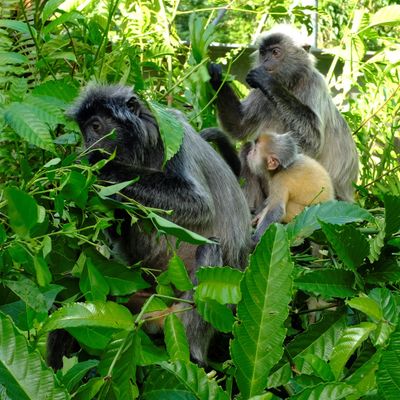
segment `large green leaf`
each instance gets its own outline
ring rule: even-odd
[[[69,394],[59,384],[52,370],[46,367],[39,353],[31,350],[23,334],[19,333],[12,323],[11,319],[0,312],[0,385],[4,385],[7,390],[7,394],[11,399],[26,400],[49,399],[55,400],[70,399]]]
[[[86,327],[91,327],[108,328],[118,330],[129,330],[133,329],[133,317],[127,308],[113,302],[98,302],[76,303],[71,303],[64,306],[59,309],[52,314],[44,325],[41,331],[46,332],[63,328]]]
[[[342,336],[334,348],[331,356],[330,363],[331,369],[337,380],[343,372],[346,363],[354,352],[368,337],[371,332],[376,329],[376,325],[372,323],[367,322],[363,322],[358,325],[352,326],[347,327],[344,331]]]
[[[324,296],[325,298],[334,297],[338,297],[343,298],[350,297],[356,294],[356,292],[353,288],[355,280],[354,274],[350,271],[331,269],[322,269],[324,270],[310,271],[305,273],[296,278],[294,283],[295,287],[304,291]]]
[[[353,203],[349,203],[341,201],[332,201],[315,205],[306,209],[291,222],[286,227],[288,235],[289,241],[293,244],[301,243],[303,239],[311,235],[316,230],[320,228],[319,220],[328,223],[341,225],[347,223],[363,221],[373,221],[373,216],[365,210]]]
[[[21,190],[14,187],[8,187],[5,192],[8,208],[8,216],[12,227],[18,236],[24,238],[28,238],[30,234],[30,229],[39,222],[39,211],[37,203],[33,197]]]
[[[159,367],[154,367],[149,374],[144,384],[143,392],[141,397],[145,400],[189,400],[228,400],[228,396],[221,388],[214,379],[208,377],[204,370],[189,362],[177,361],[173,363],[161,362]]]
[[[85,297],[89,301],[97,301],[95,300],[105,301],[106,297],[110,290],[108,284],[106,280],[101,273],[95,266],[91,259],[88,257],[84,266],[82,273],[80,277],[79,286],[81,291]]]
[[[203,301],[199,299],[196,292],[195,298],[196,308],[197,312],[201,315],[204,320],[208,322],[212,325],[219,331],[223,332],[228,333],[232,331],[233,324],[235,321],[232,310],[225,305],[223,305],[216,301],[210,299]]]
[[[173,313],[171,313],[166,317],[164,325],[164,332],[166,347],[171,360],[172,361],[176,361],[180,360],[185,361],[189,361],[190,357],[189,346],[185,332],[184,326],[178,317]]]
[[[369,27],[372,27],[376,25],[398,25],[400,22],[400,5],[390,5],[379,9],[375,14],[371,15]]]
[[[102,355],[101,361],[98,366],[98,370],[100,374],[110,380],[111,384],[111,389],[114,393],[116,398],[122,400],[131,400],[137,398],[138,393],[138,389],[136,385],[136,356],[140,342],[138,339],[137,332],[131,331],[122,331],[115,334]]]
[[[376,372],[378,368],[378,364],[381,356],[381,352],[377,352],[351,375],[346,379],[346,383],[358,390],[354,395],[350,395],[347,400],[356,400],[365,395],[371,390],[376,389]]]
[[[168,355],[164,348],[158,347],[154,344],[150,338],[142,330],[138,330],[138,336],[140,340],[140,346],[138,346],[137,359],[137,365],[141,366],[145,366],[157,364],[163,361],[168,361]]]
[[[338,400],[346,398],[357,390],[347,384],[339,382],[334,383],[322,383],[317,385],[313,387],[308,388],[299,393],[295,395],[290,397],[290,399],[299,400]]]
[[[196,291],[197,294],[201,300],[211,299],[215,300],[221,304],[236,304],[241,300],[240,284],[243,274],[241,271],[228,267],[205,267],[198,270],[196,274],[199,282]]]
[[[398,400],[400,391],[400,370],[399,366],[400,354],[400,323],[394,332],[392,333],[388,347],[382,352],[382,355],[377,373],[377,382],[379,394],[386,400]]]
[[[342,262],[349,268],[354,271],[361,265],[369,253],[370,250],[368,240],[358,229],[351,225],[337,225],[325,223],[320,220],[321,227],[331,245]]]
[[[148,104],[159,125],[160,134],[164,144],[164,162],[166,162],[172,158],[179,150],[183,140],[185,129],[181,120],[175,111],[153,101],[149,101]]]
[[[3,66],[9,64],[21,64],[26,63],[28,62],[28,58],[22,54],[14,52],[0,51],[0,66]]]
[[[283,341],[285,337],[286,329],[283,324],[288,315],[288,305],[291,299],[293,266],[290,255],[289,246],[283,225],[273,225],[268,230],[257,247],[250,260],[250,264],[241,282],[242,299],[238,305],[237,312],[239,321],[234,325],[234,338],[231,344],[231,351],[232,359],[237,369],[235,377],[241,393],[246,398],[260,394],[267,385],[269,371],[279,360],[283,353]]]
[[[49,128],[45,121],[42,120],[41,117],[36,108],[28,104],[20,103],[13,103],[7,107],[4,116],[6,121],[14,130],[19,136],[31,144],[54,153],[55,150]]]
[[[391,256],[378,261],[374,263],[369,269],[364,278],[366,282],[375,285],[379,284],[383,285],[396,283],[400,282],[400,262],[397,257]]]
[[[378,303],[374,300],[364,295],[364,297],[356,297],[351,299],[346,302],[349,306],[362,312],[369,316],[369,317],[375,321],[379,321],[383,318],[383,313],[382,309]]]
[[[100,361],[97,360],[88,360],[76,364],[73,366],[62,376],[61,381],[70,393],[91,369],[96,368]]]
[[[342,309],[338,311],[326,313],[320,322],[310,325],[307,331],[296,336],[287,346],[287,350],[296,364],[296,368],[303,374],[309,374],[313,373],[313,369],[305,363],[301,365],[296,361],[304,357],[308,354],[312,354],[317,356],[323,360],[328,360],[331,354],[333,348],[341,337],[342,333],[346,326],[346,317]],[[288,361],[279,365],[269,378],[268,387],[276,387],[287,383],[291,375],[291,369]]]

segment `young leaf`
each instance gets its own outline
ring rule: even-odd
[[[369,253],[370,250],[368,240],[358,229],[351,225],[345,225],[341,226],[325,223],[321,221],[320,222],[321,227],[328,240],[338,256],[345,265],[350,269],[354,271],[361,265]]]
[[[102,198],[106,198],[121,191],[126,187],[131,185],[138,181],[139,178],[136,178],[129,181],[127,181],[108,186],[106,186],[102,187],[98,193],[98,195]]]
[[[200,235],[194,232],[188,230],[152,212],[150,212],[147,216],[159,231],[176,237],[180,240],[189,243],[198,245],[202,244],[206,244],[213,243],[211,240],[207,239]]]
[[[241,271],[228,267],[204,267],[199,269],[196,273],[199,282],[196,290],[199,300],[205,300],[210,299],[215,300],[221,304],[236,304],[241,300],[240,284],[243,274]]]
[[[356,391],[354,388],[344,383],[338,382],[333,383],[322,383],[317,385],[313,387],[307,388],[301,392],[295,395],[290,397],[290,399],[297,400],[310,400],[333,399],[338,400],[343,399],[352,394]]]
[[[182,120],[176,112],[154,101],[149,101],[148,104],[159,126],[160,134],[164,144],[164,163],[171,159],[179,150],[183,140],[185,129]]]
[[[39,222],[39,212],[37,203],[33,197],[21,190],[14,187],[8,187],[5,191],[5,195],[7,200],[8,210],[8,214],[11,226],[17,235],[24,239],[29,237],[30,229]]]
[[[190,357],[189,349],[189,345],[186,336],[184,327],[182,323],[178,317],[174,313],[170,313],[166,318],[164,324],[164,331],[166,347],[171,360],[172,361],[176,361],[180,360],[185,361],[189,361]]]
[[[400,352],[400,325],[398,325],[395,331],[392,333],[388,347],[383,351],[376,376],[378,388],[378,393],[386,400],[397,400],[399,396],[400,380],[400,370],[399,366]]]
[[[182,259],[175,253],[168,262],[168,276],[170,281],[178,290],[183,291],[192,290],[193,286],[188,274],[186,267]]]
[[[304,374],[310,374],[314,371],[306,362],[301,365],[296,361],[308,354],[313,354],[324,360],[329,359],[333,348],[341,337],[342,333],[346,326],[346,316],[342,309],[335,312],[326,313],[320,322],[310,325],[307,331],[296,336],[287,346],[287,351],[291,356],[300,372]],[[269,377],[268,387],[276,387],[287,383],[291,375],[291,369],[288,361],[279,364],[275,371]]]
[[[217,383],[214,379],[209,378],[203,369],[190,362],[177,361],[173,363],[162,362],[159,366],[152,369],[148,375],[144,385],[143,392],[141,397],[145,400],[176,399],[193,399],[216,400],[228,400],[228,396]]]
[[[88,301],[97,301],[95,300],[105,301],[106,297],[110,290],[106,280],[103,276],[95,266],[90,258],[87,258],[86,262],[81,275],[79,283],[80,290]]]
[[[283,225],[272,225],[264,235],[250,259],[250,264],[244,275],[241,284],[242,299],[238,305],[237,312],[239,321],[233,327],[234,338],[231,344],[231,351],[232,359],[237,369],[235,377],[241,393],[246,398],[260,394],[267,385],[269,372],[273,365],[277,363],[283,354],[282,346],[286,331],[283,324],[288,315],[288,305],[291,299],[292,283],[292,263],[289,251],[289,246]]]
[[[12,399],[25,400],[32,400],[50,398],[56,400],[70,399],[69,394],[59,384],[53,372],[50,368],[46,367],[38,351],[31,350],[24,335],[18,332],[12,323],[11,319],[0,312],[0,385],[4,385],[7,391],[8,396]]]
[[[346,302],[349,306],[362,312],[367,315],[376,322],[376,321],[380,321],[383,317],[383,313],[381,308],[377,302],[370,298],[365,296],[363,297],[358,297],[351,299]]]
[[[45,260],[42,256],[37,255],[34,259],[34,265],[36,273],[36,278],[38,283],[41,287],[45,287],[49,285],[52,279],[52,275],[51,274],[48,266]]]
[[[358,325],[352,326],[347,327],[344,331],[342,336],[338,342],[333,350],[330,361],[331,369],[337,380],[343,372],[346,363],[354,352],[368,337],[371,332],[376,329],[376,325],[372,323],[367,322],[363,322]]]
[[[376,25],[398,25],[400,22],[400,5],[390,5],[379,9],[376,13],[371,16],[370,21],[369,27],[372,27]]]
[[[138,389],[136,385],[136,355],[140,343],[136,331],[123,331],[115,334],[106,349],[98,366],[98,370],[101,375],[111,380],[111,389],[117,399],[124,399],[128,400],[137,398],[138,393]]]
[[[353,296],[357,293],[353,288],[355,279],[354,274],[350,271],[331,269],[320,270],[307,272],[296,278],[294,283],[297,288],[301,290],[319,295],[319,294],[326,298],[333,297],[337,297],[344,298]]]
[[[293,245],[301,243],[303,239],[311,235],[316,230],[320,228],[319,220],[321,221],[332,224],[342,225],[347,223],[363,221],[365,220],[370,221],[374,220],[373,216],[365,210],[353,203],[349,203],[341,201],[333,201],[329,202],[321,203],[307,208],[286,226],[288,237],[291,245]]]

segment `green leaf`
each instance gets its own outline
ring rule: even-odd
[[[59,26],[59,25],[64,24],[68,22],[76,22],[79,20],[84,19],[83,15],[75,11],[70,11],[72,12],[66,12],[62,14],[58,17],[52,20],[49,24],[45,25],[44,29],[43,30],[43,34],[46,35],[53,32],[53,30]]]
[[[203,369],[189,362],[177,361],[173,363],[162,362],[159,367],[156,367],[151,370],[144,384],[143,392],[141,397],[145,400],[172,400],[189,399],[193,400],[197,399],[212,400],[228,400],[228,396],[221,388],[214,379],[209,378]]]
[[[214,242],[194,232],[188,230],[152,212],[150,212],[147,216],[158,230],[163,233],[172,235],[182,241],[189,243],[198,245],[203,244],[213,244]]]
[[[215,327],[218,331],[226,333],[231,333],[233,325],[235,321],[232,310],[226,306],[221,304],[214,300],[209,300],[203,301],[199,299],[196,292],[195,299],[196,309],[203,319],[208,322]]]
[[[344,225],[342,226],[325,223],[320,220],[320,224],[323,231],[331,245],[342,262],[349,268],[354,271],[361,265],[369,253],[370,250],[368,240],[358,229],[351,225]]]
[[[88,301],[93,301],[100,300],[105,301],[106,297],[109,292],[109,287],[106,280],[103,276],[95,266],[90,258],[87,258],[86,262],[81,275],[79,283],[80,290]]]
[[[25,64],[29,61],[27,57],[25,55],[18,53],[14,52],[0,51],[0,66],[6,65],[9,64]]]
[[[346,302],[349,306],[362,312],[367,315],[376,322],[376,321],[380,321],[383,317],[383,313],[381,308],[378,303],[374,300],[368,297],[364,296],[365,297],[358,297],[351,299]]]
[[[87,182],[86,177],[82,174],[75,171],[71,171],[63,182],[61,192],[60,192],[64,198],[64,199],[74,201],[80,208],[84,208],[86,204],[88,196]]]
[[[11,290],[22,300],[30,307],[35,311],[41,313],[46,313],[49,307],[47,306],[45,297],[36,284],[31,280],[27,278],[20,274],[18,280],[13,281],[9,280],[3,280],[3,284],[7,286]]]
[[[61,381],[68,391],[68,392],[72,392],[78,384],[90,370],[96,368],[99,363],[99,360],[88,360],[76,364],[69,369],[66,374],[62,376]]]
[[[297,400],[315,400],[330,399],[339,400],[347,397],[355,392],[354,388],[344,383],[336,382],[334,383],[322,383],[317,385],[313,387],[307,388],[301,392],[295,395],[290,397],[290,399]]]
[[[137,366],[145,366],[157,364],[163,361],[168,361],[168,355],[164,348],[159,347],[155,345],[152,341],[142,330],[138,330],[138,335],[140,339],[140,346],[138,346],[137,359]]]
[[[97,302],[77,303],[70,303],[60,308],[52,314],[42,328],[42,332],[48,332],[57,329],[79,327],[91,327],[108,328],[118,330],[129,330],[133,329],[133,317],[127,308],[113,302],[105,302],[95,301]]]
[[[320,270],[306,272],[295,279],[294,283],[295,287],[301,290],[321,295],[326,298],[333,297],[337,297],[344,298],[353,296],[357,293],[353,288],[355,279],[354,274],[350,271],[331,269],[324,269]]]
[[[2,27],[10,29],[26,34],[30,36],[30,30],[28,29],[31,29],[35,37],[37,33],[35,29],[31,24],[30,28],[29,28],[27,23],[20,21],[6,19],[2,19],[1,21],[0,19],[0,27]]]
[[[379,260],[379,262],[375,262],[367,273],[364,278],[366,282],[375,285],[380,284],[384,285],[389,284],[400,282],[400,263],[397,257],[386,257],[383,259]]]
[[[378,393],[386,400],[397,400],[400,392],[400,370],[399,366],[400,354],[400,325],[398,325],[395,331],[392,333],[388,347],[383,351],[376,376],[378,388]]]
[[[138,390],[136,384],[136,355],[140,342],[138,339],[137,332],[131,331],[123,331],[115,334],[106,349],[99,364],[98,369],[99,373],[103,376],[107,376],[111,383],[111,388],[116,398],[123,400],[129,400],[137,398],[138,394]]]
[[[385,239],[386,235],[385,228],[385,221],[380,219],[376,218],[375,222],[378,229],[378,233],[374,236],[370,237],[369,242],[370,249],[370,253],[368,256],[370,263],[372,263],[379,260],[380,256],[385,245]]]
[[[8,214],[11,225],[16,234],[22,238],[29,238],[30,229],[38,223],[39,215],[38,205],[33,197],[21,190],[14,187],[8,187],[5,191],[8,207]]]
[[[55,149],[52,140],[48,125],[41,118],[36,108],[26,103],[12,103],[7,108],[4,115],[6,121],[14,130],[18,135],[29,143],[33,145],[49,151],[55,154]]]
[[[381,353],[377,352],[351,375],[346,379],[346,383],[358,390],[354,395],[350,395],[346,400],[356,400],[365,395],[371,390],[376,389],[376,373],[381,355]]]
[[[126,187],[131,185],[139,180],[139,178],[135,178],[135,179],[128,181],[123,182],[108,186],[102,187],[98,193],[98,195],[102,198],[106,198],[121,191]]]
[[[106,379],[105,379],[101,377],[97,377],[90,379],[87,383],[79,387],[78,391],[77,392],[74,396],[74,400],[92,400],[106,383]]]
[[[342,225],[347,223],[364,221],[365,220],[370,221],[374,220],[373,216],[365,210],[353,203],[349,203],[342,201],[332,201],[328,202],[322,203],[307,208],[286,226],[288,237],[291,245],[295,245],[301,243],[303,239],[311,235],[315,230],[320,229],[320,225],[319,221],[332,224]]]
[[[317,356],[323,360],[329,359],[333,348],[341,337],[342,333],[346,326],[346,316],[342,310],[335,312],[326,312],[322,320],[317,323],[310,325],[307,331],[296,336],[287,346],[287,350],[296,364],[296,368],[303,374],[311,374],[314,370],[306,363],[301,364],[297,361],[303,358],[308,354],[312,354]],[[291,375],[291,370],[289,362],[287,361],[279,364],[275,371],[269,377],[268,387],[277,387],[287,383]]]
[[[400,23],[400,5],[390,5],[379,9],[375,14],[371,15],[369,27],[372,27],[378,25],[396,25]]]
[[[175,253],[168,261],[168,276],[169,280],[178,290],[183,291],[192,290],[193,286],[188,274],[186,267],[182,259]]]
[[[394,234],[400,231],[400,212],[399,214],[400,206],[400,196],[394,196],[389,194],[385,194],[384,198],[385,214],[385,227],[386,237],[388,238]],[[397,6],[399,10],[400,12],[400,6]]]
[[[55,400],[70,399],[69,395],[59,384],[53,372],[50,368],[46,367],[38,351],[32,351],[29,346],[23,334],[19,333],[12,323],[11,319],[0,312],[0,384],[6,387],[8,396],[12,399],[24,400],[49,399]]]
[[[77,97],[78,93],[78,87],[71,84],[70,79],[66,78],[65,79],[55,80],[49,80],[34,87],[32,94],[40,96],[46,96],[54,98],[55,102],[61,100],[66,106],[70,103]]]
[[[241,283],[242,300],[238,303],[237,312],[239,321],[234,325],[234,338],[231,344],[231,351],[232,359],[237,369],[236,374],[236,380],[243,397],[249,397],[260,394],[267,385],[269,371],[279,360],[283,353],[283,342],[286,331],[284,323],[288,315],[288,305],[291,299],[292,281],[292,263],[285,231],[282,225],[272,225],[264,235],[251,257],[249,266],[245,273]]]
[[[300,370],[311,368],[313,374],[321,378],[325,381],[334,381],[335,379],[330,367],[327,362],[314,354],[306,353],[303,358],[308,365],[309,366],[304,365],[300,366],[296,359],[296,367],[299,367]],[[300,357],[298,357],[298,358],[300,362]]]
[[[211,299],[215,300],[221,304],[236,304],[241,300],[240,283],[243,276],[243,273],[237,269],[235,269],[228,267],[204,267],[199,269],[196,273],[199,282],[197,287],[196,292],[200,300],[204,300]]]
[[[41,16],[43,21],[47,21],[52,14],[57,10],[58,6],[62,4],[66,0],[48,0],[43,8],[42,14]]]
[[[363,322],[358,325],[352,326],[347,327],[344,331],[342,336],[334,348],[331,356],[330,363],[331,369],[333,373],[337,379],[342,375],[345,365],[351,356],[354,352],[368,337],[371,332],[376,329],[376,325],[372,323],[367,322]]]
[[[38,255],[34,258],[34,265],[36,273],[36,278],[38,283],[41,287],[45,287],[49,285],[52,279],[52,275],[51,274],[48,266],[44,258]]]
[[[179,150],[183,140],[185,129],[183,125],[183,122],[177,112],[158,103],[153,101],[149,101],[148,104],[159,126],[160,134],[164,144],[164,163],[171,159]]]
[[[189,361],[190,358],[189,347],[184,327],[182,323],[178,317],[173,313],[167,316],[164,323],[164,331],[166,347],[171,360],[172,361],[176,361],[180,360],[185,361]]]

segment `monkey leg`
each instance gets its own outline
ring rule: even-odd
[[[207,364],[207,355],[211,340],[215,332],[214,328],[208,323],[201,318],[196,309],[180,313],[180,317],[185,327],[190,349],[191,357],[199,364],[203,366]],[[197,269],[203,266],[223,266],[221,246],[218,244],[206,244],[198,247],[196,253],[196,267],[194,271],[191,271],[191,276],[194,276]],[[192,299],[193,295],[192,292],[188,292],[181,298],[188,299]],[[182,303],[181,303],[181,308],[188,306]]]

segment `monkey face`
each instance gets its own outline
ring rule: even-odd
[[[263,176],[265,171],[265,163],[263,159],[262,153],[262,149],[260,147],[259,139],[257,139],[252,145],[251,150],[248,152],[247,157],[248,165],[250,169],[255,175],[259,176]]]
[[[267,72],[271,74],[277,74],[279,67],[283,61],[284,56],[284,52],[282,46],[282,39],[281,35],[277,34],[273,34],[265,38],[261,43],[259,49],[259,61],[260,65],[263,65]]]
[[[95,162],[103,158],[107,158],[116,150],[116,161],[128,164],[143,165],[150,162],[149,155],[159,149],[160,138],[157,123],[150,112],[129,88],[118,86],[96,86],[88,89],[78,101],[69,114],[77,121],[83,134],[85,146],[93,150],[89,154],[89,162]]]

